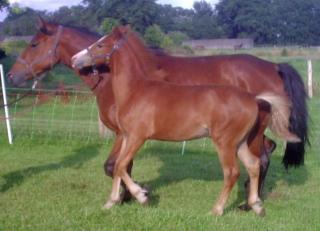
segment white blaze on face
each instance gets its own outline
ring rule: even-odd
[[[84,49],[73,56],[71,60],[72,60],[72,67],[75,68],[83,68],[83,67],[92,65],[92,61],[90,56],[88,53],[88,49],[90,50],[94,46],[98,43],[99,43],[104,40],[107,36],[104,36],[101,38],[96,42],[88,47],[89,48]]]

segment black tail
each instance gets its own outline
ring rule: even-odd
[[[278,71],[283,81],[285,90],[292,103],[290,118],[289,122],[290,122],[289,130],[296,135],[301,139],[301,143],[287,143],[285,153],[282,162],[286,168],[293,166],[296,167],[304,164],[305,144],[308,143],[309,145],[308,130],[308,115],[307,106],[306,102],[307,96],[304,84],[302,79],[298,72],[290,65],[286,63],[279,63],[278,66]]]

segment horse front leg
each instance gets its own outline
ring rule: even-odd
[[[240,172],[236,157],[236,148],[234,147],[225,147],[217,146],[218,154],[221,165],[223,170],[224,180],[224,185],[219,197],[212,210],[212,214],[219,216],[223,215],[225,205],[232,189],[240,174]]]
[[[131,139],[126,137],[123,137],[120,153],[116,161],[114,170],[113,175],[113,181],[111,194],[109,199],[103,208],[109,209],[115,204],[121,202],[120,191],[120,183],[122,179],[131,194],[135,196],[140,203],[146,203],[148,200],[147,194],[148,192],[140,187],[140,186],[133,181],[127,171],[129,165],[132,161],[134,156],[138,150],[144,142],[144,140],[135,139]]]
[[[116,161],[118,158],[120,153],[121,145],[123,140],[123,136],[121,134],[117,134],[112,148],[107,160],[105,161],[104,166],[105,174],[110,177],[113,178],[113,175]],[[132,197],[131,193],[129,191],[123,182],[121,180],[122,191],[120,197],[120,202],[123,203],[131,201]],[[130,163],[128,165],[127,171],[130,176],[131,176],[132,169],[133,165],[133,161],[130,161]]]

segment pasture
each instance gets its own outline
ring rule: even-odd
[[[320,79],[320,66],[316,60],[314,64],[315,90],[315,97],[309,101],[310,116],[312,120],[310,124],[311,146],[307,151],[306,161],[303,167],[286,171],[281,164],[283,149],[282,143],[278,141],[278,147],[272,156],[263,199],[267,214],[265,218],[259,218],[252,213],[243,212],[237,209],[238,205],[243,202],[244,196],[243,184],[246,176],[242,168],[242,174],[230,197],[224,216],[214,217],[208,214],[222,186],[223,178],[217,156],[209,140],[200,140],[187,143],[185,154],[181,156],[181,143],[175,143],[148,141],[139,152],[135,160],[133,175],[135,180],[151,188],[151,206],[143,207],[134,201],[124,205],[118,206],[109,211],[100,210],[111,190],[111,179],[104,175],[103,164],[111,148],[112,139],[99,139],[95,132],[96,108],[92,97],[76,103],[80,110],[73,112],[75,124],[60,123],[71,118],[72,111],[69,107],[54,98],[27,113],[23,113],[23,119],[29,119],[29,124],[13,120],[13,126],[16,136],[14,145],[10,146],[7,142],[4,127],[1,123],[0,150],[0,230],[320,230],[320,186],[320,158],[319,154],[320,132],[320,98],[318,90]],[[272,57],[265,53],[261,55],[275,61],[288,61],[297,68],[302,75],[306,77],[306,60],[289,57]],[[48,115],[49,123],[38,126],[36,122]],[[16,107],[16,113],[23,109],[23,102]],[[80,123],[90,125],[90,127],[82,127]],[[59,69],[54,75],[64,73]],[[55,108],[52,118],[53,104]]]

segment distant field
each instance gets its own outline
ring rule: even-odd
[[[209,140],[188,141],[185,154],[181,156],[181,143],[155,142],[147,142],[136,157],[133,175],[135,180],[151,187],[151,206],[143,207],[136,202],[116,207],[110,211],[102,211],[101,207],[110,193],[111,180],[105,176],[102,167],[112,144],[112,139],[98,139],[96,128],[97,113],[94,98],[90,94],[75,101],[75,95],[70,96],[68,104],[64,104],[59,97],[53,97],[46,103],[29,111],[22,111],[32,105],[33,99],[28,99],[19,103],[15,111],[11,108],[11,114],[22,112],[23,116],[19,118],[30,122],[13,121],[13,128],[16,135],[14,146],[7,145],[5,127],[1,124],[0,133],[0,230],[121,230],[242,230],[298,230],[320,231],[320,186],[320,128],[319,61],[314,61],[315,97],[308,102],[312,120],[310,127],[312,147],[307,149],[307,153],[305,166],[287,171],[280,165],[283,151],[282,142],[278,142],[279,146],[273,155],[264,196],[264,205],[268,214],[263,218],[258,218],[251,212],[240,212],[237,207],[244,199],[243,183],[246,175],[242,168],[241,178],[235,187],[229,200],[224,216],[216,218],[208,214],[222,187],[223,179],[217,156]],[[288,61],[297,68],[304,78],[306,78],[306,63],[304,59],[287,56],[267,57],[278,62]],[[48,76],[53,79],[57,77],[72,84],[79,80],[70,72],[60,67]],[[41,120],[48,121],[43,125],[36,125]],[[67,122],[73,116],[75,123]],[[49,80],[50,84],[59,83]]]

